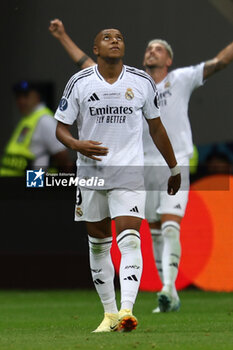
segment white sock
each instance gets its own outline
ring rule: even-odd
[[[176,299],[180,299],[179,298],[175,285],[175,282],[172,288],[172,297]]]
[[[180,226],[177,222],[173,221],[167,221],[162,224],[162,232],[164,240],[164,244],[162,261],[163,269],[163,291],[170,292],[174,297],[177,295],[175,287],[175,281],[177,277],[179,264],[180,260],[181,251],[180,238],[179,240],[180,232]]]
[[[152,236],[153,248],[154,256],[158,273],[161,281],[163,284],[163,274],[162,261],[164,242],[163,236],[161,230],[162,229],[158,229],[152,228],[150,230]]]
[[[140,244],[140,236],[139,232],[133,229],[128,229],[121,232],[117,237],[117,241],[121,254],[120,272],[119,273],[120,277],[121,293],[121,310],[126,308],[132,310],[138,292],[142,271],[142,258]]]
[[[118,312],[116,304],[114,282],[114,278],[115,272],[111,257],[110,251],[112,243],[112,237],[102,238],[95,238],[88,236],[89,245],[90,267],[93,280],[98,294],[100,298],[104,308],[104,312],[112,313],[116,313]]]

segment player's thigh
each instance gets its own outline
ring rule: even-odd
[[[121,232],[127,229],[134,229],[139,231],[142,219],[144,219],[145,215],[145,195],[146,197],[145,191],[120,190],[119,190],[113,190],[108,192],[109,200],[109,209],[111,214],[111,218],[115,220],[116,228],[116,233],[117,235]]]

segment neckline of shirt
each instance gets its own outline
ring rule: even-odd
[[[98,65],[95,65],[94,68],[96,75],[99,79],[109,86],[115,86],[119,81],[123,79],[126,70],[125,65],[123,65],[122,70],[117,80],[112,84],[108,83],[100,73],[98,69]]]
[[[166,79],[168,79],[168,76],[170,72],[167,72],[169,73],[165,76],[163,80],[162,80],[158,83],[156,83],[156,86],[158,86],[164,83],[165,83]]]

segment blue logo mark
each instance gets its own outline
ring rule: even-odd
[[[62,111],[66,110],[68,106],[68,102],[66,98],[62,98],[59,104],[59,109]]]
[[[44,176],[45,172],[41,170],[43,169],[41,168],[38,170],[27,170],[26,177],[26,187],[33,187],[35,188],[44,187]]]

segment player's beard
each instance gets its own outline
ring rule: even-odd
[[[152,60],[151,61],[149,57],[147,60],[148,63],[145,64],[145,68],[149,70],[159,69],[164,68],[164,62],[162,62],[158,59],[156,58]]]
[[[160,68],[161,68],[159,65],[155,64],[147,64],[143,67],[145,67],[145,69],[152,71],[155,69]]]

